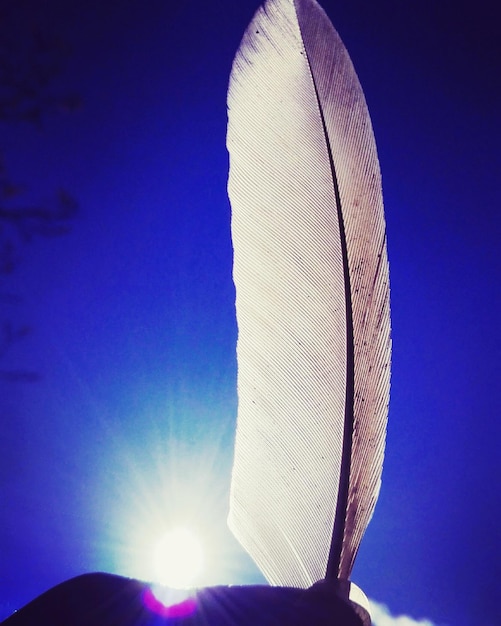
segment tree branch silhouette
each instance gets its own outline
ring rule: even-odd
[[[11,129],[29,124],[36,129],[41,129],[45,118],[52,112],[73,112],[80,104],[80,99],[74,94],[62,93],[55,88],[55,79],[60,75],[69,54],[68,46],[41,26],[30,2],[5,1],[0,8],[0,127],[8,125]],[[13,179],[6,165],[6,157],[0,145],[0,362],[15,344],[26,337],[32,329],[27,325],[16,322],[8,310],[23,303],[21,299],[5,291],[5,280],[17,269],[23,258],[22,249],[38,238],[50,238],[64,235],[69,232],[79,205],[69,192],[62,188],[55,191],[53,200],[48,203],[37,203],[26,199],[30,187]],[[0,367],[0,380],[17,381],[33,381],[39,378],[38,373],[27,370],[4,369]]]

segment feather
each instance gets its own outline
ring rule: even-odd
[[[346,49],[322,8],[313,0],[268,0],[257,12],[246,31],[234,61],[229,85],[227,144],[230,156],[228,189],[232,210],[232,231],[238,331],[238,414],[228,525],[271,584],[306,587],[325,577],[348,579],[361,540],[378,498],[384,451],[389,391],[390,334],[388,269],[380,171],[372,128],[363,93]]]

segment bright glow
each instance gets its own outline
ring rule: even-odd
[[[180,527],[167,531],[153,547],[153,563],[156,580],[161,584],[169,587],[184,588],[191,587],[202,572],[204,562],[202,546],[195,534],[188,529]]]
[[[229,446],[233,440],[233,430],[228,438],[214,426],[215,420],[221,418],[218,403],[208,411],[191,405],[190,415],[176,413],[171,416],[153,411],[143,411],[149,428],[141,429],[134,444],[124,445],[123,439],[118,435],[107,438],[115,447],[111,449],[101,475],[102,490],[96,508],[109,511],[99,544],[100,569],[155,584],[201,587],[249,581],[239,573],[250,568],[259,579],[259,574],[228,529],[226,522],[229,494],[229,478],[231,474],[231,458],[221,459],[221,445]],[[182,552],[181,564],[168,566],[176,572],[176,582],[165,571],[167,561],[180,560],[176,557],[165,555],[168,546],[162,545],[166,532],[185,528],[184,534],[192,537]],[[184,441],[175,432],[182,424],[192,426],[195,420],[197,427],[195,439],[192,430],[184,434],[190,443]],[[194,558],[199,564],[187,565],[189,553],[194,551],[197,544],[202,555]],[[189,574],[177,576],[186,566]],[[136,422],[142,423],[140,416]]]

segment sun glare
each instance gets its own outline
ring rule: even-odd
[[[157,582],[168,587],[181,588],[188,588],[194,585],[202,572],[204,563],[203,551],[202,546],[197,536],[187,528],[179,527],[166,532],[154,546],[152,556],[155,575]]]

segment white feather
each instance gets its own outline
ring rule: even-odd
[[[389,290],[380,174],[374,139],[363,93],[345,48],[324,12],[313,0],[268,0],[250,23],[234,61],[228,96],[228,147],[230,155],[229,193],[231,202],[238,334],[238,417],[229,522],[230,527],[272,584],[306,587],[326,576],[327,570],[347,579],[377,498],[383,458],[389,385]]]

